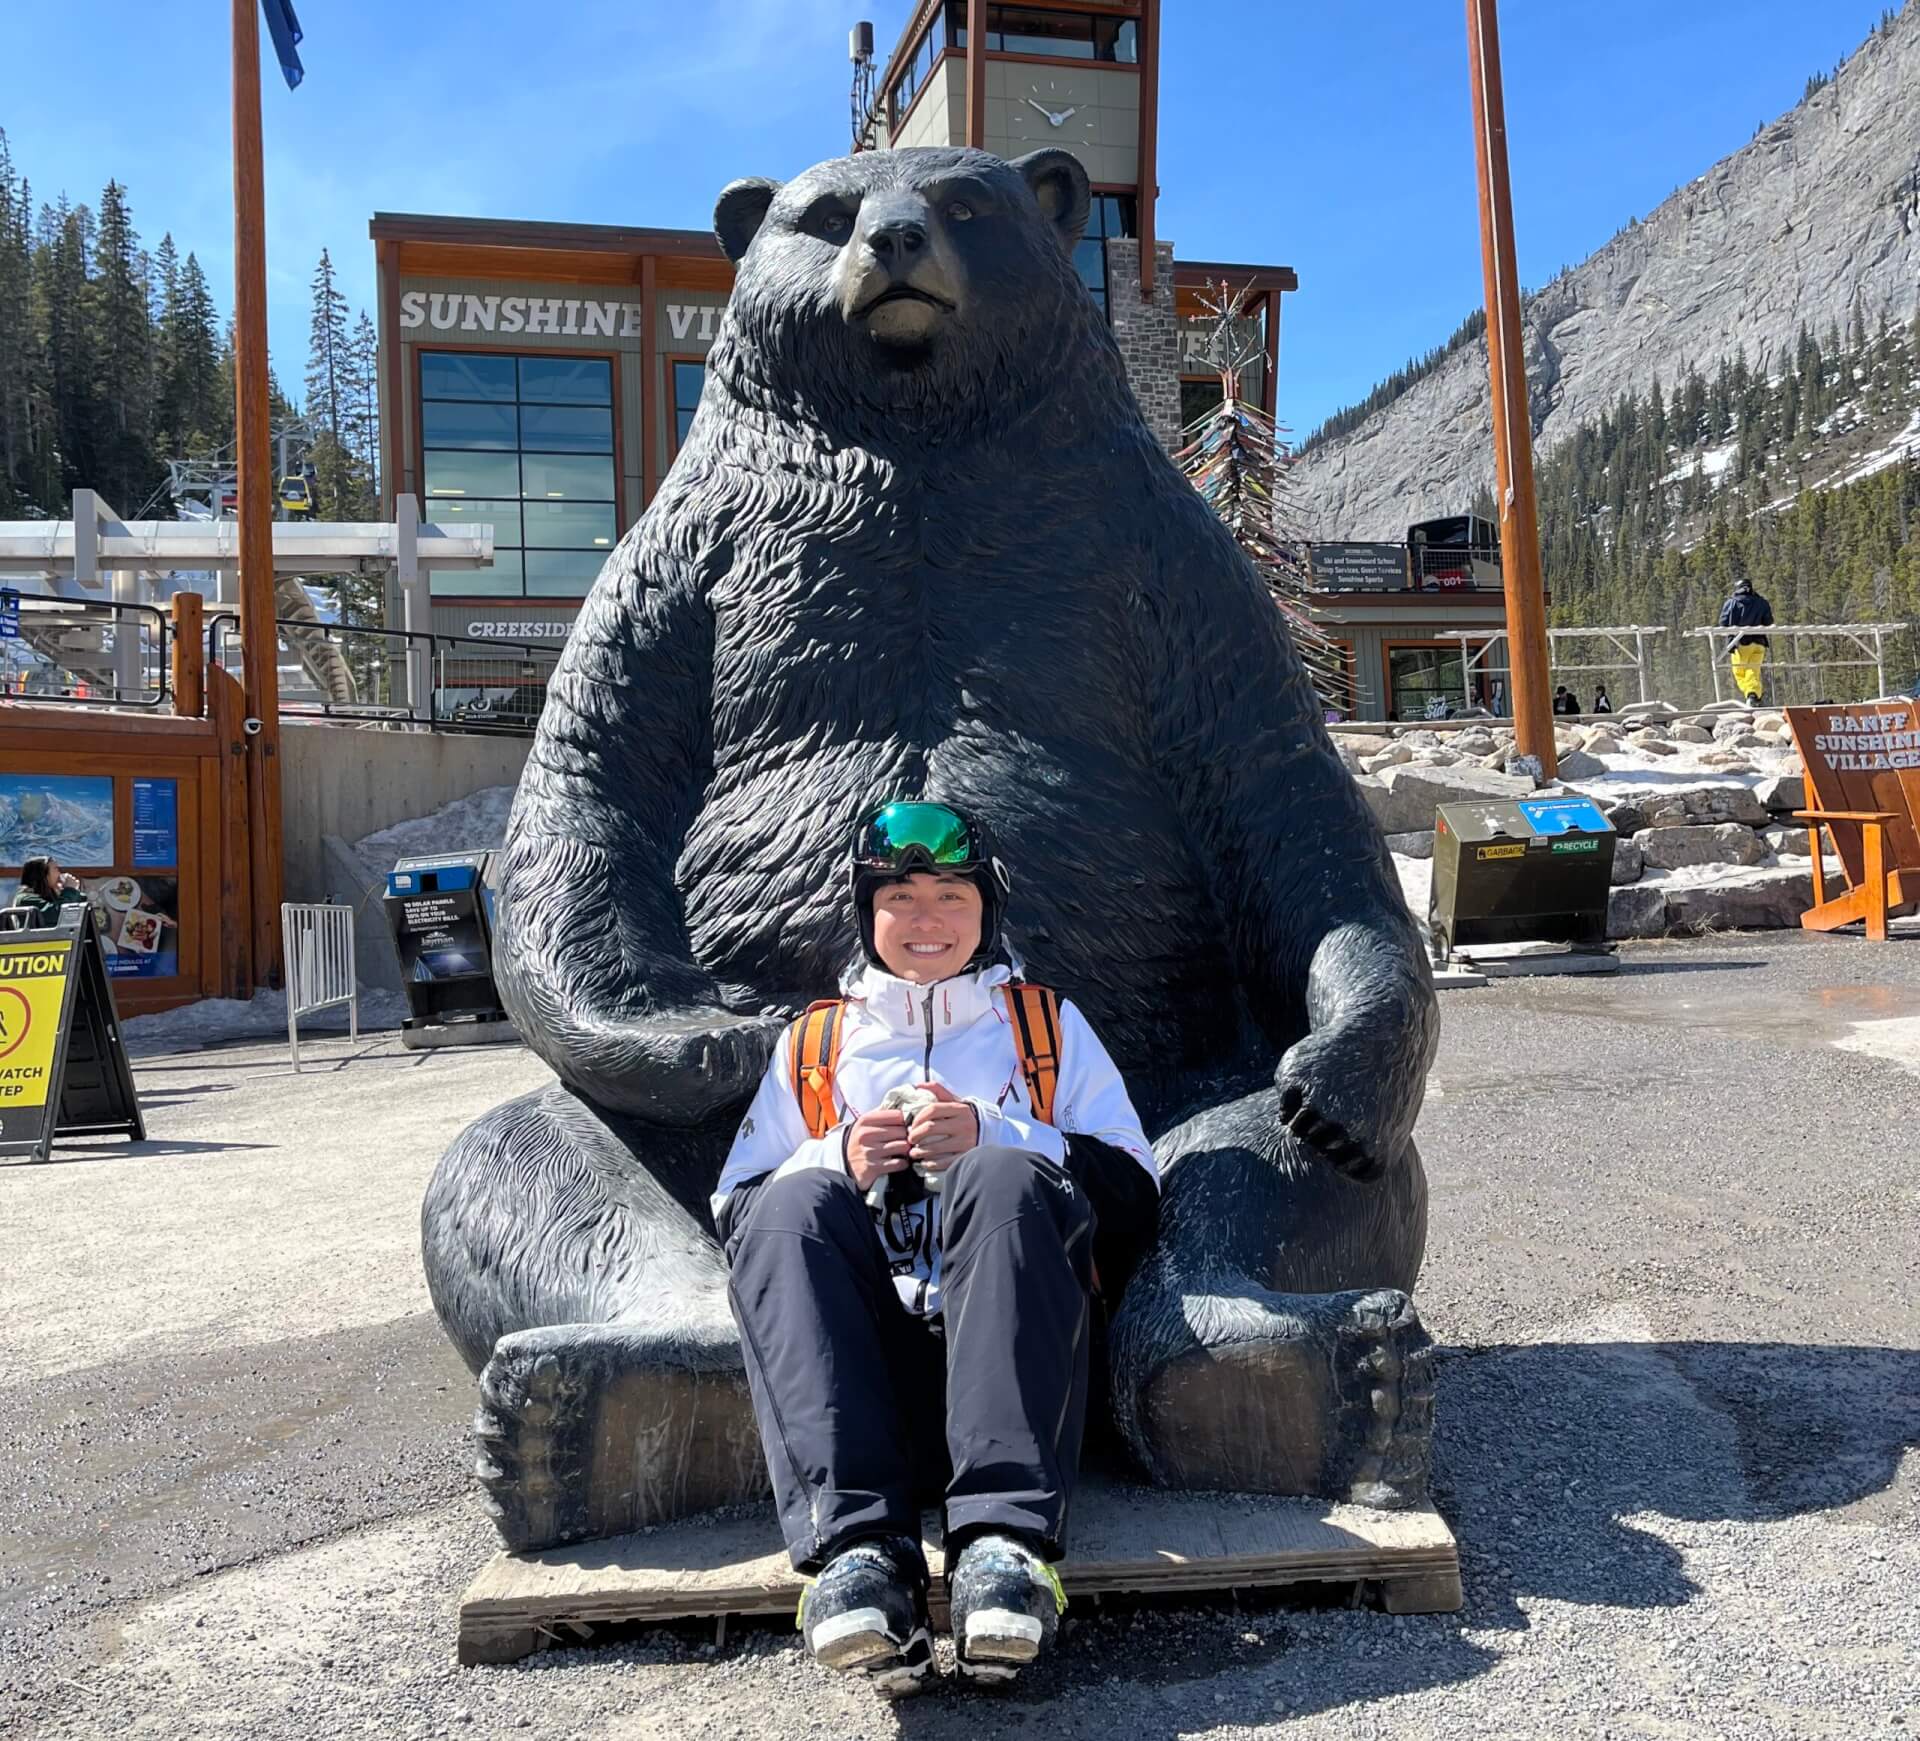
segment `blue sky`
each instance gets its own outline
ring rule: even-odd
[[[899,32],[909,0],[551,0],[539,7],[508,0],[302,0],[307,83],[289,94],[268,56],[264,76],[271,308],[276,369],[296,386],[304,363],[308,281],[322,245],[330,248],[355,305],[374,304],[367,217],[376,209],[703,228],[718,189],[737,174],[784,175],[846,148],[847,26],[870,16],[884,53]],[[1283,321],[1281,415],[1299,434],[1449,331],[1482,298],[1463,23],[1460,0],[1167,0],[1161,139],[1161,233],[1189,258],[1292,264],[1302,279]],[[1507,0],[1501,16],[1522,279],[1532,285],[1584,256],[1798,100],[1807,75],[1851,53],[1879,17],[1884,0]],[[68,0],[10,10],[0,121],[37,195],[92,199],[110,175],[125,182],[146,244],[168,231],[199,254],[224,308],[230,301],[232,232],[224,7],[205,6],[207,29],[150,0]]]

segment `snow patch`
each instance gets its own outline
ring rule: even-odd
[[[354,842],[354,850],[361,860],[382,877],[398,858],[498,848],[502,846],[516,788],[510,785],[486,788],[451,802],[429,815],[397,823]]]
[[[185,1050],[243,1040],[287,1035],[287,1001],[284,991],[263,989],[250,1000],[206,999],[165,1012],[128,1019],[120,1025],[130,1055],[141,1056]],[[404,998],[397,993],[361,986],[358,999],[359,1027],[364,1030],[397,1027],[408,1013]],[[343,1006],[300,1018],[301,1034],[346,1034],[349,1011]]]

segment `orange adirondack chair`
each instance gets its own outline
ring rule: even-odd
[[[1814,904],[1802,917],[1802,928],[1828,932],[1864,920],[1868,938],[1886,941],[1889,920],[1920,909],[1920,701],[1903,699],[1836,706],[1788,708],[1785,714],[1805,768],[1810,807],[1794,814],[1809,827]],[[1822,832],[1830,837],[1845,874],[1846,889],[1829,897],[1822,862]]]

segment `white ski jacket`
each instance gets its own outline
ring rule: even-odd
[[[849,976],[833,1090],[840,1122],[819,1139],[809,1133],[791,1082],[791,1030],[782,1038],[724,1164],[712,1205],[717,1218],[734,1190],[759,1178],[821,1167],[846,1171],[846,1134],[855,1118],[878,1107],[887,1090],[935,1080],[969,1102],[978,1116],[981,1143],[1024,1149],[1057,1166],[1066,1160],[1065,1132],[1094,1136],[1132,1155],[1158,1186],[1158,1167],[1122,1078],[1098,1038],[1073,1003],[1061,1001],[1058,1069],[1051,1125],[1033,1116],[1004,987],[1014,975],[998,965],[922,988],[870,966]],[[909,1309],[927,1316],[939,1311],[939,1197],[934,1195],[877,1221],[900,1296]]]

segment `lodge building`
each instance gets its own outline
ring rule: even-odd
[[[426,520],[493,525],[496,557],[491,570],[434,577],[424,628],[473,642],[555,643],[564,638],[608,551],[650,501],[684,441],[702,390],[706,359],[732,284],[732,267],[709,232],[380,212],[370,222],[378,275],[379,384],[387,497],[414,495]],[[1088,169],[1095,199],[1075,265],[1106,313],[1151,428],[1167,444],[1221,392],[1204,350],[1213,319],[1201,303],[1210,285],[1246,289],[1261,358],[1242,378],[1246,398],[1275,409],[1282,296],[1298,285],[1286,266],[1182,259],[1158,232],[1159,0],[1082,0],[1003,5],[974,0],[918,0],[865,108],[857,149],[972,143],[1011,158],[1049,144],[1071,150]],[[1333,631],[1350,642],[1355,679],[1352,711],[1377,716],[1391,704],[1392,670],[1376,662],[1364,597],[1350,590],[1338,599]],[[489,660],[481,647],[459,661],[456,681],[495,692],[532,681],[509,655]],[[1402,619],[1410,602],[1402,593],[1390,613]]]

